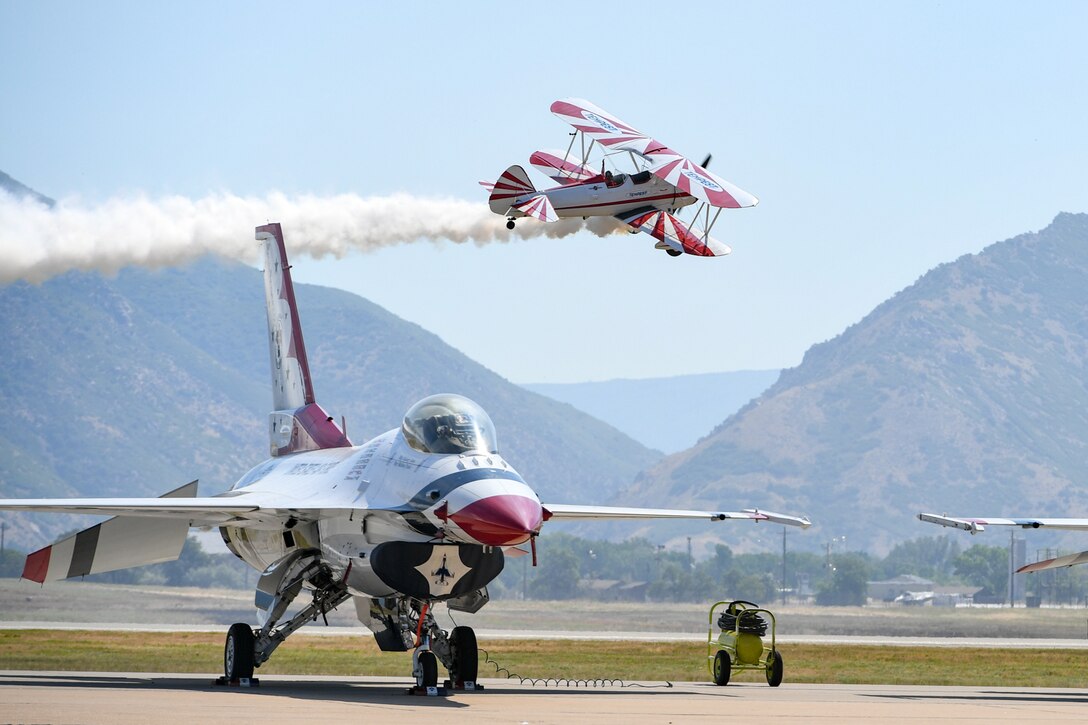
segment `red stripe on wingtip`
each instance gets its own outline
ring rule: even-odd
[[[52,546],[48,546],[35,552],[28,554],[25,563],[22,578],[44,584],[45,579],[48,571]]]

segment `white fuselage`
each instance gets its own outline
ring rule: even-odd
[[[270,519],[267,523],[221,526],[221,532],[229,548],[249,565],[262,571],[299,549],[319,549],[322,560],[334,574],[343,579],[352,595],[385,596],[397,593],[373,572],[370,555],[377,546],[391,542],[434,543],[437,549],[449,549],[442,544],[467,544],[485,548],[516,545],[525,541],[540,528],[542,512],[538,497],[498,453],[428,454],[409,447],[400,429],[394,429],[360,446],[310,451],[269,459],[242,476],[227,496],[257,491],[282,498],[286,507],[312,508],[316,500],[330,515],[285,526],[281,518]],[[477,525],[486,518],[484,529]]]
[[[695,203],[696,199],[680,191],[673,185],[651,174],[641,184],[634,181],[639,175],[624,174],[622,182],[610,188],[604,181],[594,181],[553,188],[539,192],[547,196],[559,218],[565,218],[620,215],[637,209],[650,208],[665,210],[680,208]],[[535,194],[527,194],[522,198],[515,200],[514,204],[521,203]]]

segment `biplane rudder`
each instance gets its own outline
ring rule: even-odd
[[[518,198],[530,194],[535,194],[537,190],[529,178],[524,168],[519,165],[511,165],[496,181],[489,198],[489,206],[492,212],[503,215],[507,214]]]

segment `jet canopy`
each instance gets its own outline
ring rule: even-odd
[[[422,452],[436,454],[487,453],[498,453],[497,440],[494,425],[485,411],[470,399],[454,394],[439,394],[426,397],[415,404],[406,412],[402,425],[402,432],[409,445]]]

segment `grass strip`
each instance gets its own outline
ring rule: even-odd
[[[1088,655],[1084,650],[903,647],[852,645],[791,644],[779,647],[785,664],[785,683],[957,685],[1009,685],[1039,687],[1085,687]],[[0,669],[15,670],[218,673],[222,659],[223,635],[212,633],[164,633],[33,630],[0,630]],[[522,677],[578,680],[609,679],[656,681],[709,681],[705,645],[690,643],[545,640],[531,641],[496,640],[479,643],[499,666]],[[410,677],[411,653],[381,653],[371,638],[315,637],[297,634],[281,647],[257,673],[344,676],[364,675]],[[480,678],[505,676],[480,655]],[[761,672],[737,672],[734,681],[764,682]]]

